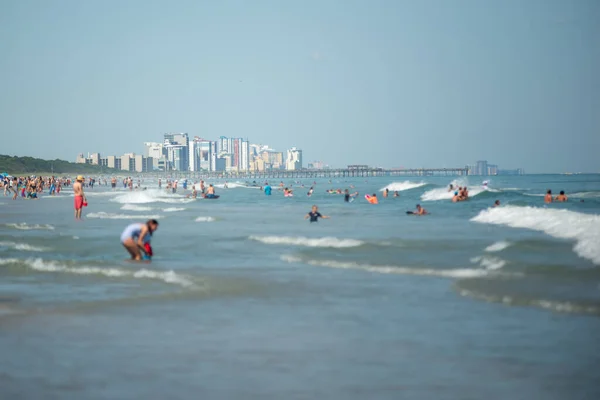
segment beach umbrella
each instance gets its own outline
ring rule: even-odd
[[[7,177],[8,175],[8,173],[4,172],[5,173],[1,173],[0,175],[4,177]]]

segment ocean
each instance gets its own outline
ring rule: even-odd
[[[305,195],[313,180],[285,181],[295,190],[292,198],[275,189],[269,198],[257,188],[214,180],[219,200],[188,199],[180,186],[177,195],[158,190],[156,179],[144,178],[145,191],[112,190],[104,186],[86,189],[89,202],[81,221],[74,221],[72,191],[64,190],[57,196],[25,201],[0,197],[0,399],[447,399],[600,399],[600,175],[490,176],[488,190],[482,189],[482,178],[374,178],[317,180],[312,198]],[[155,256],[151,263],[131,263],[118,238],[126,225],[151,218],[158,218],[160,225],[152,240]],[[452,204],[447,188],[449,183],[470,187],[471,200]],[[570,202],[545,205],[542,198],[547,189],[566,191]],[[353,203],[345,203],[342,196],[325,192],[337,188],[361,192]],[[310,224],[304,217],[314,203],[328,219]],[[420,217],[405,214],[420,203],[431,215]],[[379,205],[369,205],[362,195],[378,193]],[[382,198],[382,188],[390,188],[390,197]],[[496,199],[502,206],[490,208]]]

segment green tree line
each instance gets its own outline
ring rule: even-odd
[[[74,163],[59,159],[53,160],[46,160],[30,157],[21,157],[4,155],[0,155],[0,173],[7,173],[11,175],[42,173],[53,173],[57,174],[68,173],[110,173],[115,171],[114,169],[103,167],[96,165]]]

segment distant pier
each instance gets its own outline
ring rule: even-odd
[[[325,169],[313,170],[309,169],[295,170],[242,171],[231,171],[225,172],[221,171],[209,172],[204,171],[192,172],[188,172],[168,171],[163,173],[168,176],[191,177],[206,179],[234,179],[253,180],[276,179],[306,179],[329,178],[360,178],[393,176],[414,177],[439,176],[464,176],[468,175],[468,168],[430,168],[408,169],[392,169],[374,168],[366,166],[349,166],[348,168],[342,169]]]

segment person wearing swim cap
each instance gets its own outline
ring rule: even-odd
[[[146,257],[144,258],[149,259],[153,254],[150,244],[150,240],[153,234],[158,229],[158,220],[152,219],[144,223],[134,223],[127,226],[121,235],[120,239],[122,244],[131,256],[132,260],[138,261],[142,260],[142,253],[144,253]]]

